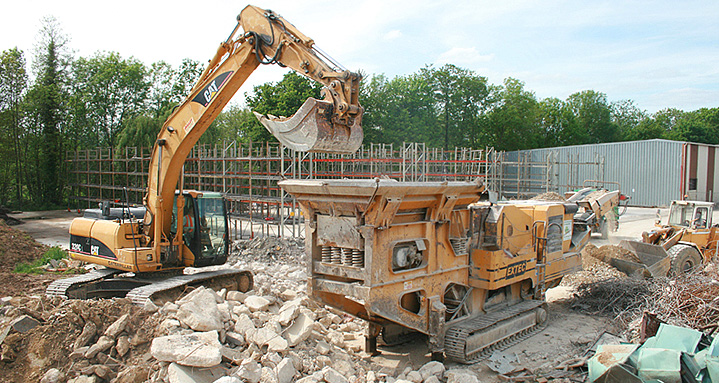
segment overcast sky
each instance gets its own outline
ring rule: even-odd
[[[719,107],[719,1],[574,1],[548,0],[527,1],[333,0],[264,0],[253,5],[274,10],[315,41],[320,48],[349,69],[391,77],[411,74],[428,64],[439,66],[449,63],[472,70],[499,85],[507,76],[521,80],[538,98],[555,97],[562,99],[573,93],[589,89],[606,93],[610,102],[631,99],[641,108],[651,113],[670,107],[688,111],[704,107]],[[116,51],[124,58],[134,57],[148,65],[161,59],[176,67],[185,57],[205,63],[234,28],[236,16],[246,4],[238,1],[174,1],[132,0],[114,1],[24,0],[5,4],[0,30],[0,50],[19,47],[30,61],[42,18],[51,15],[58,20],[77,56],[88,57],[98,51]],[[280,79],[287,69],[260,67],[240,90],[238,100],[255,85]]]

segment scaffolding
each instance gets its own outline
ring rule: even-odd
[[[505,153],[507,152],[496,152],[491,155],[491,170],[486,181],[489,190],[497,193],[499,198],[514,199],[525,199],[533,197],[539,194],[551,192],[560,193],[581,188],[586,178],[583,178],[579,175],[589,175],[588,179],[605,180],[605,158],[596,153],[593,160],[582,161],[579,154],[567,154],[563,160],[558,151],[548,151],[542,158],[535,152],[530,150]]]
[[[220,192],[225,196],[230,217],[231,235],[235,240],[257,236],[283,236],[304,237],[304,226],[301,213],[295,200],[278,186],[277,182],[283,179],[381,178],[412,182],[437,181],[481,181],[489,190],[507,198],[526,198],[542,193],[582,184],[578,178],[580,166],[596,166],[595,179],[603,180],[604,159],[599,157],[593,162],[581,162],[575,157],[561,162],[555,152],[541,161],[535,161],[529,152],[499,153],[492,148],[476,149],[458,147],[450,150],[428,148],[422,143],[403,143],[399,148],[389,144],[367,144],[351,155],[297,152],[276,143],[245,143],[231,141],[213,145],[201,144],[194,146],[183,167],[185,189]],[[68,153],[70,196],[70,209],[79,209],[97,206],[98,201],[108,200],[120,204],[140,205],[146,189],[151,147],[127,147],[120,150],[111,148],[84,149]],[[560,177],[560,170],[564,166],[567,170],[567,174]],[[566,185],[561,185],[560,178],[566,179]]]

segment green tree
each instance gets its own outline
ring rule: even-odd
[[[321,85],[294,72],[289,72],[283,76],[282,80],[276,83],[268,83],[254,87],[252,92],[246,95],[246,102],[250,109],[256,112],[266,115],[268,114],[280,117],[290,117],[296,112],[309,97],[320,98]],[[243,126],[245,130],[242,135],[253,141],[277,141],[256,119],[248,126]]]
[[[572,111],[576,118],[577,128],[580,132],[580,137],[587,139],[573,144],[583,144],[609,142],[613,142],[619,139],[618,128],[611,123],[611,111],[605,94],[591,90],[587,90],[570,95],[567,99],[567,105]]]
[[[420,70],[420,75],[425,77],[430,84],[435,99],[437,111],[443,135],[443,145],[446,150],[451,146],[472,146],[477,144],[480,134],[479,121],[491,91],[486,78],[479,76],[472,71],[451,64],[447,64],[438,69],[427,67]]]
[[[534,148],[543,146],[542,133],[540,128],[542,115],[540,106],[533,92],[528,91],[524,89],[524,83],[514,78],[506,78],[503,87],[497,91],[497,101],[488,115],[489,129],[489,144],[493,146],[498,150],[518,150]]]
[[[229,105],[222,111],[208,129],[199,142],[211,144],[226,141],[233,141],[248,142],[252,139],[247,133],[256,128],[257,119],[253,113],[247,108],[236,105]]]
[[[373,76],[362,89],[360,102],[366,111],[363,117],[363,129],[365,133],[365,143],[389,143],[400,146],[403,142],[422,142],[435,146],[441,144],[440,126],[435,107],[435,101],[431,85],[426,76],[414,74],[409,76],[397,76],[390,81],[383,75]]]
[[[23,125],[23,98],[27,88],[28,77],[25,69],[26,65],[22,50],[14,48],[0,53],[0,133],[2,137],[0,148],[0,160],[2,164],[2,175],[0,175],[0,204],[7,204],[7,199],[14,194],[16,204],[21,205],[23,200],[23,181],[21,165],[24,157],[23,142],[24,132]],[[10,192],[11,184],[14,188],[14,193]]]
[[[202,69],[197,61],[185,59],[180,66],[176,69],[164,61],[153,63],[146,75],[146,80],[149,85],[143,105],[143,112],[123,119],[122,130],[118,133],[116,143],[117,148],[128,146],[143,146],[152,147],[163,124],[172,112],[185,98],[189,97],[192,88],[201,75]],[[201,142],[207,142],[204,135]]]
[[[707,109],[709,108],[703,108],[696,111],[683,113],[681,117],[676,122],[670,133],[666,135],[666,138],[677,140],[702,143],[711,144],[719,144],[719,108]]]
[[[647,117],[647,113],[638,108],[632,100],[622,100],[620,101],[614,102],[610,105],[611,113],[611,122],[617,127],[621,140],[637,140],[637,131],[640,125]]]
[[[64,146],[63,136],[67,113],[67,75],[66,71],[71,59],[68,46],[68,38],[63,34],[57,21],[52,17],[43,19],[42,26],[33,64],[36,77],[36,82],[28,92],[29,110],[32,114],[30,123],[35,127],[30,130],[37,134],[37,139],[26,142],[29,152],[35,157],[26,159],[27,185],[34,203],[47,207],[60,204],[63,199],[64,179],[62,165]]]
[[[568,109],[563,101],[557,98],[545,98],[539,103],[540,117],[539,125],[543,136],[544,147],[548,147],[565,146],[572,142],[571,135],[574,130],[574,115]]]
[[[657,112],[641,121],[628,137],[628,139],[637,140],[658,139],[656,138],[683,140],[683,138],[675,132],[678,122],[684,118],[685,112],[677,109],[669,108]]]
[[[74,132],[80,137],[84,137],[88,139],[84,144],[98,143],[103,146],[114,146],[117,142],[117,135],[125,121],[142,113],[150,86],[146,78],[147,71],[144,65],[133,58],[123,60],[117,52],[109,53],[97,53],[89,59],[83,58],[76,60],[73,66],[73,103],[75,120],[73,126]]]

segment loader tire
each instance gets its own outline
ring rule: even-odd
[[[669,272],[669,276],[678,276],[682,274],[690,272],[700,266],[702,262],[701,254],[694,248],[690,246],[681,244],[678,244],[671,247],[667,252],[671,259],[671,264]]]

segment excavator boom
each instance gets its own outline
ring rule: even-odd
[[[145,226],[152,229],[148,233],[159,247],[166,249],[172,245],[181,247],[179,238],[169,238],[172,203],[185,160],[192,148],[211,123],[241,86],[260,64],[276,64],[288,67],[309,78],[325,85],[323,90],[324,100],[308,99],[293,118],[283,119],[265,115],[259,119],[279,141],[293,150],[318,152],[351,153],[358,149],[362,141],[361,121],[363,110],[358,101],[360,75],[341,69],[338,64],[329,61],[314,48],[314,42],[276,13],[253,6],[246,6],[238,17],[238,23],[226,41],[222,43],[190,94],[166,122],[160,132],[150,161],[149,185],[145,200],[149,213],[145,217]]]

